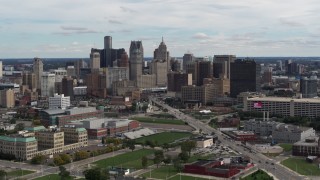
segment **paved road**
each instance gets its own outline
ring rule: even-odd
[[[200,121],[193,118],[183,113],[177,109],[171,107],[164,103],[160,101],[155,97],[149,95],[149,99],[154,103],[167,109],[170,114],[186,122],[191,126],[198,130],[200,130],[201,129],[203,133],[212,134],[210,133],[215,133],[222,144],[226,145],[239,152],[250,157],[253,161],[255,163],[259,165],[260,166],[265,165],[267,170],[274,175],[277,179],[284,180],[284,179],[289,180],[295,180],[308,179],[304,176],[302,176],[287,168],[273,161],[267,157],[259,153],[251,153],[243,147],[242,146],[238,146],[232,141],[225,138],[221,132],[205,124]]]

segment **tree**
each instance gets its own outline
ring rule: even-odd
[[[144,155],[141,159],[141,163],[143,168],[145,169],[147,167],[148,163],[148,158],[145,156]]]
[[[196,147],[196,142],[194,141],[188,140],[190,141],[186,141],[182,143],[181,144],[181,151],[184,151],[189,153],[189,157],[191,155],[191,151]]]
[[[109,179],[109,172],[106,168],[106,170],[102,170],[101,168],[92,168],[94,169],[89,169],[84,171],[85,179],[90,180],[102,180]]]
[[[183,152],[179,153],[178,158],[179,156],[180,160],[184,162],[185,164],[187,162],[190,157],[188,153],[185,151],[181,151]]]
[[[67,154],[61,154],[59,155],[62,160],[63,162],[64,160],[64,164],[70,163],[71,161],[71,157]]]
[[[134,112],[136,111],[137,107],[137,103],[136,102],[132,102],[131,110]]]
[[[20,123],[16,124],[16,125],[14,129],[15,131],[19,131],[24,130],[25,126],[24,123]]]
[[[59,166],[59,171],[60,169],[59,175],[61,179],[62,180],[68,179],[70,176],[70,172],[66,170],[67,169],[63,166]]]
[[[54,158],[53,161],[56,166],[59,166],[64,164],[64,161],[62,160],[60,156],[58,156]]]
[[[46,159],[47,158],[43,155],[36,155],[38,156],[34,156],[31,160],[31,164],[43,164]]]
[[[89,158],[89,153],[85,151],[78,151],[80,152],[76,152],[75,155],[75,159],[76,161],[85,159]]]
[[[1,179],[6,179],[7,175],[7,172],[3,170],[0,170],[0,179],[3,180]]]
[[[128,141],[124,142],[125,147],[127,147],[131,150],[133,151],[135,148],[135,144],[136,144],[134,140],[126,140]]]
[[[170,146],[168,143],[164,143],[162,146],[162,147],[165,151],[169,151],[168,150]]]
[[[165,159],[163,161],[166,165],[170,164],[172,160],[171,156],[167,155]]]
[[[158,150],[154,152],[154,156],[155,156],[153,160],[155,165],[156,164],[157,164],[157,168],[158,167],[160,163],[164,160],[164,156],[163,151],[159,150]]]
[[[181,160],[178,156],[178,158],[173,159],[173,165],[175,169],[179,172],[181,172],[183,169],[183,165],[181,164]]]

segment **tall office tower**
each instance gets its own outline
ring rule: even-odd
[[[64,94],[66,96],[70,96],[70,98],[72,101],[74,97],[73,86],[74,88],[74,83],[73,78],[65,76],[62,80],[62,94]]]
[[[123,52],[121,55],[121,57],[122,58],[118,59],[118,63],[117,66],[120,67],[124,67],[129,68],[129,58],[127,52]]]
[[[157,49],[154,50],[154,59],[156,60],[165,61],[167,65],[167,70],[170,71],[171,69],[170,59],[169,55],[169,51],[167,51],[167,47],[163,40],[163,39],[162,37],[162,41]]]
[[[156,85],[159,86],[166,86],[167,84],[167,76],[168,70],[167,65],[167,61],[155,59],[155,60],[152,61],[150,67],[150,74],[155,74],[156,78]]]
[[[198,75],[198,63],[193,61],[192,62],[188,62],[186,65],[185,72],[188,74],[192,74],[192,83],[193,85],[197,85]]]
[[[236,58],[236,56],[234,55],[214,55],[214,63],[222,63],[222,73],[225,73],[221,75],[223,76],[222,77],[230,78],[230,63],[234,62]],[[216,78],[218,78],[217,76]]]
[[[41,90],[41,96],[44,97],[50,97],[54,95],[55,91],[55,74],[45,73],[42,75]]]
[[[34,57],[33,68],[33,72],[35,75],[35,81],[36,87],[34,88],[38,89],[41,88],[41,82],[43,71],[43,63],[41,59],[36,57],[35,59]]]
[[[3,65],[1,60],[0,62],[0,78],[4,77],[3,76],[3,70],[2,72]]]
[[[15,107],[15,99],[14,90],[10,89],[2,89],[4,90],[0,90],[0,106],[7,108],[11,108]]]
[[[104,57],[105,65],[104,65],[100,67],[112,67],[113,62],[112,61],[112,37],[110,36],[105,36],[104,39],[104,52],[105,56]]]
[[[176,72],[180,72],[182,69],[182,67],[181,60],[175,59],[176,58],[172,58],[171,61],[171,70]]]
[[[282,60],[278,60],[277,63],[278,68],[281,72],[283,69]]]
[[[36,88],[36,82],[35,78],[36,78],[34,73],[27,72],[23,72],[22,77],[22,85],[28,85],[28,87],[31,91],[32,90],[35,88]]]
[[[293,60],[288,59],[290,60],[285,60],[285,67],[284,68],[286,73],[288,73],[289,68],[288,67],[290,63],[291,65],[292,61]]]
[[[261,68],[260,64],[258,64],[252,59],[239,59],[234,62],[230,64],[230,71],[231,69],[230,76],[230,96],[236,98],[239,93],[244,92],[250,91],[251,92],[256,92],[260,91],[260,86],[261,78],[260,74],[261,72]]]
[[[317,83],[318,81],[317,76],[311,76],[310,78],[304,77],[300,79],[300,91],[302,95],[303,98],[312,98],[317,97]]]
[[[112,88],[112,83],[116,81],[118,81],[124,79],[129,79],[129,69],[125,67],[109,67],[104,69],[104,74],[107,78],[106,77],[105,86],[103,87],[107,88],[110,93]]]
[[[272,70],[273,72],[272,67],[269,67],[265,69],[262,76],[262,82],[265,84],[271,84],[272,82]]]
[[[181,92],[181,87],[184,86],[192,85],[192,74],[183,73],[179,72],[169,72],[167,76],[168,78],[168,91],[175,92]]]
[[[142,73],[142,68],[144,56],[142,41],[131,41],[129,56],[129,66],[130,76],[130,80],[137,81],[141,77]]]
[[[100,69],[100,53],[96,52],[91,52],[90,55],[90,68],[93,69]]]
[[[201,61],[197,62],[198,64],[198,68],[197,85],[199,86],[203,85],[203,80],[204,78],[208,78],[212,77],[212,63],[209,61]]]
[[[183,70],[185,73],[187,68],[187,64],[188,64],[194,61],[195,58],[194,57],[192,53],[188,52],[189,53],[184,54],[183,59],[183,64],[182,62],[183,66]]]
[[[77,79],[80,79],[80,72],[82,68],[86,68],[87,67],[87,63],[82,59],[79,60],[75,62],[75,69],[76,73],[75,71]],[[100,59],[99,61],[99,68],[100,66]]]

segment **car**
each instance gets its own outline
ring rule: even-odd
[[[267,161],[264,163],[269,164],[269,162]]]
[[[274,165],[274,163],[271,163],[271,165]]]

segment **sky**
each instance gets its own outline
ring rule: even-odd
[[[192,52],[196,57],[211,56],[218,54],[232,54],[238,56],[320,56],[320,4],[318,0],[194,0],[50,0],[0,0],[0,58],[31,58],[35,57],[46,58],[89,58],[90,48],[103,48],[103,42],[104,36],[112,36],[113,41],[112,48],[125,48],[128,52],[130,41],[141,40],[144,48],[145,57],[152,57],[154,49],[158,47],[163,37],[172,57],[182,57],[185,52]]]

